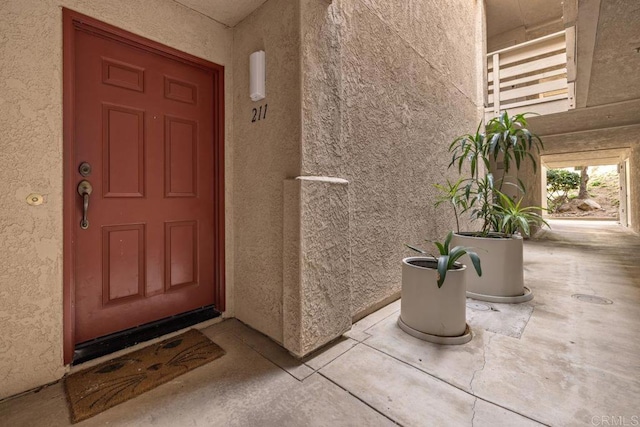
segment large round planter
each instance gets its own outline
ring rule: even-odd
[[[462,344],[471,340],[471,333],[466,323],[466,309],[465,282],[467,274],[466,266],[460,264],[460,268],[448,271],[446,279],[441,288],[437,287],[437,261],[430,257],[410,257],[403,259],[402,270],[401,311],[398,323],[403,330],[413,336],[424,340],[441,344]]]
[[[524,286],[523,267],[523,240],[521,236],[507,236],[479,237],[469,234],[454,234],[451,245],[455,247],[459,245],[472,248],[477,252],[481,260],[482,270],[482,277],[474,274],[469,274],[467,280],[467,296],[479,300],[502,303],[519,303],[532,299],[533,295],[529,289]],[[466,255],[460,260],[465,263],[470,263],[469,257]]]

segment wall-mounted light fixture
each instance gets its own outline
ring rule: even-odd
[[[265,56],[265,52],[261,50],[255,52],[250,55],[250,97],[253,102],[264,99],[266,95],[266,87],[265,79],[266,75]]]

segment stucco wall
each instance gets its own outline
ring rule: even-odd
[[[483,41],[477,32],[482,18],[482,1],[456,0],[445,9],[437,0],[425,0],[403,3],[374,0],[270,0],[232,30],[170,0],[111,0],[107,2],[72,0],[8,0],[0,5],[0,53],[4,61],[0,73],[0,126],[5,130],[0,153],[0,254],[4,262],[0,274],[0,398],[57,379],[63,374],[62,350],[62,5],[176,48],[226,66],[227,311],[276,340],[283,342],[283,182],[303,174],[348,179],[348,238],[343,239],[351,256],[349,280],[338,289],[352,292],[350,315],[357,318],[399,295],[401,258],[408,254],[402,243],[442,237],[455,223],[446,208],[434,210],[435,183],[458,174],[447,171],[447,144],[457,135],[474,130],[480,117],[479,84]],[[253,104],[248,93],[248,56],[260,48],[267,52],[267,99]],[[29,207],[24,200],[30,192],[45,194],[44,205]],[[268,105],[267,118],[252,123],[252,108]],[[322,227],[321,223],[310,221],[308,227]]]
[[[231,30],[171,0],[112,0],[108,1],[72,0],[3,0],[0,4],[0,112],[0,127],[2,134],[0,153],[0,359],[0,398],[58,379],[63,375],[62,294],[62,34],[62,6],[69,8],[197,56],[225,66],[227,93],[231,93],[231,50],[233,40]],[[26,198],[31,192],[45,195],[41,206],[27,206]],[[227,266],[232,265],[232,234],[227,233]],[[230,160],[232,145],[227,143],[227,172],[233,171]],[[231,114],[227,114],[226,139],[231,140]],[[227,183],[227,202],[230,210],[232,188],[230,178]],[[229,312],[233,311],[232,289],[227,286]],[[232,270],[228,267],[227,278],[229,285],[233,282]],[[231,112],[232,100],[228,95],[226,109]],[[227,211],[227,223],[233,216]]]
[[[291,353],[301,357],[348,331],[352,325],[350,307],[351,297],[350,282],[348,181],[339,178],[306,176],[284,181],[284,253],[283,325],[284,331],[283,344]]]
[[[298,176],[300,167],[300,42],[299,2],[289,0],[269,0],[234,28],[234,67],[236,74],[234,85],[234,191],[235,281],[236,317],[279,342],[283,341],[282,305],[283,287],[283,181]],[[258,49],[266,52],[266,99],[253,103],[249,97],[249,55]],[[268,105],[266,118],[252,123],[252,109]]]
[[[302,18],[303,25],[302,100],[303,104],[302,175],[335,176],[349,180],[352,316],[358,318],[400,294],[400,258],[409,254],[403,245],[441,237],[455,225],[452,216],[445,206],[437,210],[433,207],[436,194],[433,184],[457,178],[457,173],[446,170],[450,157],[446,149],[455,136],[475,130],[479,119],[480,96],[478,92],[483,41],[477,32],[482,22],[482,2],[458,0],[444,8],[440,1],[428,0],[407,3],[376,0],[334,0],[333,2],[303,1]]]

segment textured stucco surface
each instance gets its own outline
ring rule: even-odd
[[[349,233],[341,236],[339,253],[349,253],[350,279],[345,289],[351,293],[349,315],[355,319],[400,295],[400,261],[406,252],[402,243],[443,236],[455,222],[445,206],[436,212],[434,183],[458,176],[454,171],[448,171],[448,144],[455,136],[474,130],[479,119],[481,93],[479,89],[484,44],[482,2],[458,1],[445,10],[438,1],[424,0],[401,5],[391,2],[366,0],[302,1],[269,0],[234,29],[234,70],[248,70],[248,56],[254,50],[265,49],[267,60],[267,99],[253,104],[248,97],[247,79],[236,78],[234,89],[234,137],[235,281],[236,317],[287,346],[286,330],[300,326],[300,354],[313,346],[304,340],[312,339],[303,316],[297,326],[289,307],[325,307],[329,312],[342,288],[307,291],[330,276],[318,277],[314,269],[304,265],[286,266],[288,258],[299,250],[289,244],[290,219],[283,215],[283,181],[298,176],[324,176],[347,180]],[[298,241],[301,261],[318,248],[305,246],[327,231],[323,222],[307,221],[304,198],[300,204]],[[250,124],[251,108],[269,104],[267,120]],[[292,302],[286,299],[293,286],[301,289],[304,300]],[[339,261],[331,273],[337,285],[343,286]]]
[[[284,279],[283,308],[284,347],[300,358],[351,329],[350,303],[351,299],[350,279],[349,216],[348,181],[325,177],[300,177],[284,181],[285,204],[284,252],[283,275]]]
[[[333,175],[349,180],[352,314],[356,319],[382,302],[398,295],[400,288],[400,261],[407,253],[402,244],[438,238],[454,225],[454,220],[445,207],[434,209],[435,191],[432,184],[457,177],[455,171],[446,171],[449,159],[446,147],[455,136],[474,130],[480,117],[478,83],[483,39],[477,35],[481,3],[458,1],[444,9],[438,1],[422,1],[406,3],[368,0],[344,1],[303,2],[302,16],[303,28],[302,98],[303,108],[302,174],[307,175]]]
[[[66,7],[227,67],[225,76],[228,90],[232,87],[231,70],[232,32],[223,26],[170,0],[111,0],[107,2],[72,0],[5,0],[0,3],[0,111],[0,127],[3,131],[0,154],[0,256],[2,263],[0,270],[0,398],[58,379],[64,374],[62,322],[63,314],[62,247],[62,7]],[[28,206],[25,199],[30,192],[44,195],[44,204],[37,206]],[[231,138],[230,115],[227,115],[227,141]],[[227,184],[227,201],[230,205],[231,185]],[[231,109],[231,98],[227,97],[227,110]],[[227,271],[227,279],[232,281],[232,271]],[[227,170],[232,171],[232,165],[227,161]],[[232,259],[231,251],[227,249],[228,259]],[[229,245],[232,236],[227,234]]]
[[[329,176],[348,180],[338,203],[322,206],[323,215],[314,216],[308,206],[332,196],[332,191],[316,193],[322,184],[309,184],[309,204],[300,204],[300,289],[313,289],[299,306],[319,313],[339,296],[343,318],[358,317],[400,295],[400,261],[407,253],[402,244],[441,237],[455,222],[446,208],[434,209],[435,192],[433,184],[458,175],[447,171],[449,142],[457,135],[474,130],[480,117],[480,86],[483,42],[477,31],[482,25],[482,1],[456,0],[445,9],[437,0],[421,0],[402,4],[379,0],[268,0],[232,30],[171,0],[109,1],[65,0],[11,0],[0,5],[0,52],[5,63],[0,71],[0,102],[5,113],[0,120],[6,135],[0,155],[1,238],[4,267],[0,272],[0,319],[3,323],[0,354],[0,398],[59,378],[65,370],[62,366],[62,39],[61,6],[65,6],[149,38],[226,66],[227,284],[228,312],[279,342],[283,342],[284,180],[303,175]],[[248,95],[248,56],[260,48],[267,52],[267,99],[252,103]],[[344,209],[348,212],[348,232],[336,237],[335,246],[316,238],[326,232],[322,218],[331,219],[338,230],[345,225]],[[320,344],[325,338],[314,340],[314,322],[327,326],[309,316],[299,324],[309,335],[300,335],[301,352]],[[335,269],[318,256],[326,250],[349,255],[348,285],[344,285],[346,259],[338,255]],[[32,192],[45,194],[45,204],[29,208],[24,198]],[[251,123],[253,108],[268,105],[267,119]],[[316,289],[314,283],[327,283],[328,276],[335,277],[334,288]]]
[[[287,0],[269,0],[234,29],[234,68],[237,73],[234,83],[234,191],[235,281],[236,317],[279,342],[282,342],[283,236],[283,180],[299,176],[300,153],[299,8],[298,2]],[[249,55],[256,50],[264,50],[266,55],[266,99],[253,103],[249,97]],[[252,122],[252,109],[268,105],[266,120]]]

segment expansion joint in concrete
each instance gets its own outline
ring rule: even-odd
[[[514,410],[482,397],[478,396],[472,391],[459,386],[411,364],[403,360],[370,345],[363,341],[360,345],[364,345],[373,350],[381,353],[409,367],[417,370],[429,376],[438,381],[442,382],[463,392],[475,398],[476,400],[473,407],[474,411],[477,400],[481,400],[489,404],[493,405],[511,413],[516,414],[522,417],[537,423],[543,426],[550,427],[550,425],[542,422],[527,415]],[[481,371],[486,363],[486,359],[483,353],[483,367],[478,370],[474,373],[474,378],[476,373]],[[488,340],[486,348],[490,343],[491,339],[494,335]],[[473,383],[473,377],[471,381]]]
[[[354,394],[334,381],[330,378],[321,373],[322,372],[317,371],[316,373],[337,387],[341,389],[362,403],[390,421],[399,426],[403,426],[403,424],[392,418],[388,415],[382,412],[370,404],[366,401],[360,398],[358,395]]]

